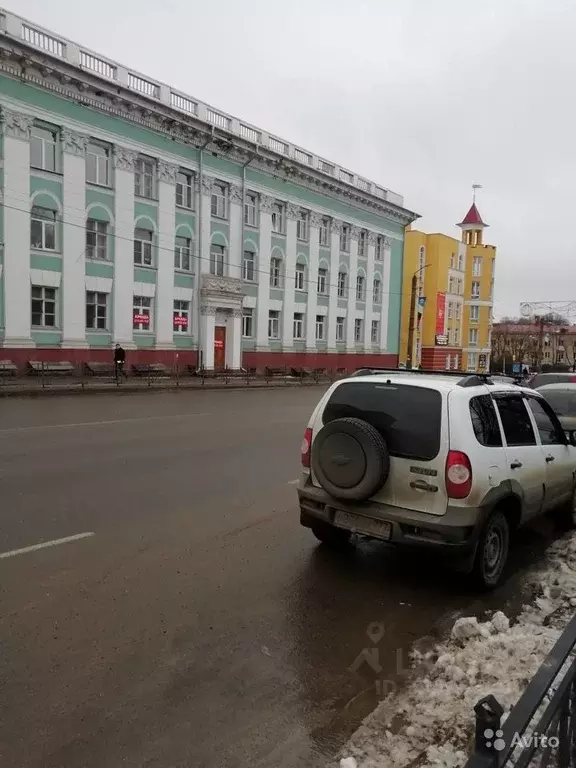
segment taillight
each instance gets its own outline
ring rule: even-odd
[[[461,499],[465,498],[470,494],[472,483],[472,469],[470,461],[468,457],[465,453],[458,451],[449,451],[446,463],[445,479],[448,498]]]
[[[301,462],[302,466],[306,468],[310,468],[311,449],[312,441],[312,436],[313,432],[312,428],[307,428],[303,439],[301,451]]]

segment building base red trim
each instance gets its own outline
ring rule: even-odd
[[[449,354],[451,358],[451,367],[454,368],[454,357],[458,355],[458,369],[462,369],[462,349],[445,346],[436,346],[434,347],[423,347],[421,355],[421,367],[426,370],[446,370],[446,359]]]
[[[398,354],[364,354],[297,352],[251,352],[245,351],[242,356],[242,367],[261,369],[268,367],[286,367],[334,370],[342,369],[348,371],[353,371],[359,368],[368,367],[397,368],[398,362]]]

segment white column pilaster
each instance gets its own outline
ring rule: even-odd
[[[346,345],[347,351],[351,352],[355,351],[356,344],[354,336],[354,332],[356,315],[356,282],[358,271],[358,240],[356,232],[351,232],[350,243],[350,263],[349,286],[349,296],[346,323],[347,327],[346,340]],[[355,237],[351,236],[356,233]]]
[[[174,348],[173,333],[174,276],[175,212],[175,185],[177,166],[160,161],[158,165],[158,179],[159,195],[158,218],[157,288],[156,295],[156,347],[163,349]]]
[[[134,234],[134,172],[136,153],[115,145],[114,152],[115,178],[115,228],[114,277],[114,342],[119,343],[126,348],[134,348],[132,315],[133,317],[134,269],[133,240]]]
[[[371,350],[372,345],[371,336],[371,332],[373,309],[373,288],[375,268],[374,257],[375,259],[375,245],[371,242],[373,238],[367,238],[368,241],[366,245],[367,252],[366,279],[366,295],[365,310],[364,333],[364,347],[365,351]]]
[[[5,347],[28,347],[33,346],[30,333],[31,317],[30,252],[30,147],[29,143],[32,120],[29,116],[3,109],[1,116],[3,132],[4,210],[4,272]]]
[[[236,370],[240,369],[241,364],[242,324],[242,309],[234,309],[228,321],[227,325],[226,348],[226,362],[227,367]]]
[[[208,274],[210,270],[211,222],[211,196],[212,192],[213,178],[204,174],[202,180],[202,187],[200,191],[200,205],[201,209],[200,213],[201,241],[200,266],[200,270],[201,274]]]
[[[61,300],[63,326],[62,347],[79,348],[86,346],[85,320],[86,314],[85,303],[86,299],[85,282],[86,217],[83,206],[78,203],[85,199],[86,171],[85,151],[89,138],[63,127],[61,134],[63,157],[63,210],[62,277]]]
[[[330,243],[330,276],[329,299],[328,326],[328,352],[336,352],[336,319],[338,315],[338,277],[340,262],[340,244],[341,222],[337,221],[333,221],[331,226]]]
[[[210,306],[201,308],[201,322],[202,352],[203,350],[202,363],[203,367],[210,370],[214,368],[214,347],[215,325],[215,316],[216,308]]]
[[[260,230],[258,268],[258,287],[256,312],[257,316],[256,323],[256,351],[268,351],[268,319],[270,288],[270,273],[271,241],[272,225],[271,214],[272,198],[262,195],[260,199]]]
[[[230,203],[229,226],[230,239],[229,250],[229,277],[241,278],[242,259],[244,246],[242,240],[242,218],[243,214],[242,205],[242,188],[236,185],[230,185]]]
[[[383,241],[384,254],[383,252],[382,274],[383,278],[380,332],[380,350],[383,352],[387,350],[388,318],[389,314],[390,290],[391,256],[391,239],[384,236]]]
[[[321,218],[320,214],[312,213],[310,219],[310,230],[309,261],[307,273],[307,301],[306,324],[306,351],[312,352],[316,352],[316,344],[315,331],[317,308],[317,280],[319,260],[319,229],[321,222]],[[329,337],[329,330],[330,326],[328,326],[328,339]],[[333,277],[330,273],[330,281]],[[330,323],[330,315],[327,322]]]
[[[286,259],[284,277],[283,310],[282,313],[282,347],[284,351],[293,351],[293,326],[295,295],[295,272],[297,248],[297,221],[298,207],[288,203],[286,213],[287,222],[286,237]]]

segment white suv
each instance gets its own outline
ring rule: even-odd
[[[576,433],[566,433],[546,400],[533,389],[492,382],[487,376],[438,374],[422,372],[376,370],[335,382],[318,403],[309,422],[302,446],[302,474],[298,488],[302,525],[309,527],[320,541],[337,546],[347,542],[353,532],[399,545],[427,547],[454,556],[483,588],[492,588],[499,582],[508,555],[510,532],[530,519],[554,510],[568,526],[576,524]]]

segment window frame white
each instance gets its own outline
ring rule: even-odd
[[[304,313],[300,312],[295,312],[293,318],[293,340],[302,340],[305,338],[304,329]]]
[[[356,344],[363,343],[363,318],[355,318],[354,327],[354,340]]]
[[[242,311],[242,334],[243,338],[254,338],[254,312],[252,308],[244,307]]]
[[[468,347],[477,347],[479,339],[479,328],[469,328],[469,332]]]
[[[358,258],[367,258],[367,233],[365,230],[361,230],[359,234],[358,245]]]
[[[326,315],[316,315],[315,324],[315,341],[326,341]]]
[[[108,246],[108,223],[100,220],[88,218],[86,221],[86,258],[95,261],[109,261]]]
[[[154,266],[154,231],[141,227],[135,227],[134,232],[134,244],[133,248],[134,266],[153,268]],[[150,235],[150,239],[137,236],[138,232],[143,233],[147,233]],[[141,260],[137,261],[137,251],[140,251],[139,255]],[[149,258],[149,263],[147,263],[146,259],[147,255]],[[139,248],[137,248],[137,244],[141,244]]]
[[[173,334],[191,334],[191,302],[186,300],[174,299],[173,302]],[[186,324],[176,323],[176,318],[186,318]]]
[[[174,254],[174,267],[175,271],[192,272],[192,259],[193,249],[192,240],[189,236],[175,235]],[[182,263],[187,259],[188,266],[186,266]]]
[[[87,146],[86,153],[86,182],[100,186],[111,187],[111,165],[110,161],[111,157],[111,149],[109,145],[106,145],[95,140],[90,140]],[[95,172],[94,178],[90,178],[91,164],[90,158],[94,158],[93,167]]]
[[[176,178],[176,206],[188,210],[194,210],[195,177],[193,172],[180,168],[177,173]]]
[[[31,327],[37,329],[47,329],[54,330],[59,328],[59,321],[58,312],[59,308],[58,299],[58,289],[54,287],[31,285],[30,293],[31,303],[30,308],[31,312],[30,317]],[[42,302],[40,313],[34,311],[34,302]],[[41,323],[34,323],[34,315],[40,314]],[[52,317],[54,322],[51,324],[46,323],[46,317]],[[52,306],[52,312],[47,312],[47,306]],[[39,295],[34,295],[35,290],[41,293]]]
[[[212,186],[211,199],[211,216],[220,219],[225,220],[228,218],[229,186],[224,182],[218,181],[214,181]]]
[[[244,225],[251,227],[258,227],[258,195],[254,192],[246,192],[244,204]],[[252,216],[248,215],[251,210]]]
[[[286,205],[280,201],[275,201],[272,205],[271,212],[272,233],[277,234],[284,235],[286,231]]]
[[[472,273],[472,277],[481,277],[482,273],[482,256],[473,256]]]
[[[384,249],[384,242],[382,236],[377,236],[375,246],[375,261],[383,261]]]
[[[475,281],[474,279],[471,284],[471,297],[476,299],[480,299],[481,287],[480,281]],[[475,286],[477,286],[477,288],[475,291]]]
[[[60,165],[59,149],[60,137],[58,128],[38,123],[34,123],[31,130],[30,145],[30,164],[31,168],[52,173],[58,173]],[[35,146],[39,149],[40,161],[40,165],[35,164],[34,151]],[[51,147],[50,153],[53,159],[53,163],[46,163],[47,151],[47,147]],[[33,133],[36,131],[47,134],[52,138]],[[53,167],[48,166],[53,165]]]
[[[320,221],[319,234],[319,245],[325,247],[329,247],[330,243],[330,219],[326,217],[322,217]]]
[[[227,270],[227,251],[226,247],[215,243],[210,243],[210,256],[209,273],[214,276],[222,277],[226,276]]]
[[[471,305],[469,308],[470,312],[469,323],[475,325],[479,323],[480,319],[480,309],[479,305]]]
[[[336,342],[345,342],[346,330],[346,318],[343,316],[336,316]]]
[[[469,351],[467,354],[467,371],[475,371],[477,367],[477,352],[473,351]]]
[[[109,331],[109,293],[98,291],[87,291],[85,293],[85,326],[87,331]],[[91,325],[88,318],[88,311],[90,306],[94,309],[94,315],[92,319]],[[99,315],[99,309],[103,309],[103,317]],[[103,319],[103,325],[98,323]]]
[[[253,283],[257,282],[256,257],[256,253],[244,248],[242,260],[242,279],[246,282]],[[250,272],[251,276],[248,276]]]
[[[322,295],[328,295],[328,290],[329,272],[326,267],[318,267],[317,284],[317,294]]]
[[[306,264],[297,261],[295,268],[295,290],[300,291],[306,291]]]
[[[340,246],[340,252],[349,253],[350,251],[350,240],[351,228],[349,224],[343,223],[341,227],[339,248]]]
[[[56,210],[39,206],[33,205],[31,209],[30,218],[30,249],[51,252],[57,252],[58,248],[58,230],[57,226],[58,220],[58,214]],[[40,240],[33,241],[34,234],[34,230],[39,228],[34,226],[35,223],[40,225]],[[48,237],[46,233],[52,231],[53,247],[47,246]],[[50,219],[46,214],[51,214]],[[40,242],[40,245],[34,243]]]
[[[373,280],[373,303],[380,304],[382,301],[382,282],[380,278],[376,277]]]
[[[137,295],[133,295],[133,303],[132,320],[133,332],[146,333],[153,332],[154,308],[154,302],[153,297],[149,297]],[[137,316],[146,316],[149,318],[148,323],[137,322],[133,319]]]
[[[298,240],[302,242],[309,242],[309,212],[303,209],[298,210],[298,215],[296,223],[297,234],[296,235]]]
[[[157,163],[155,159],[149,156],[141,154],[137,156],[134,174],[134,193],[136,197],[151,200],[157,200]]]
[[[283,260],[279,257],[273,256],[270,260],[270,288],[281,289],[282,287],[282,264]]]
[[[347,281],[348,273],[345,271],[340,270],[338,273],[337,292],[337,298],[346,298],[347,294],[348,280]]]
[[[356,301],[366,301],[366,279],[365,275],[361,274],[357,274],[356,285]]]
[[[280,331],[280,310],[269,310],[268,315],[268,338],[272,340],[278,340],[281,338]]]
[[[371,344],[379,344],[380,340],[380,321],[374,318],[371,322]]]

